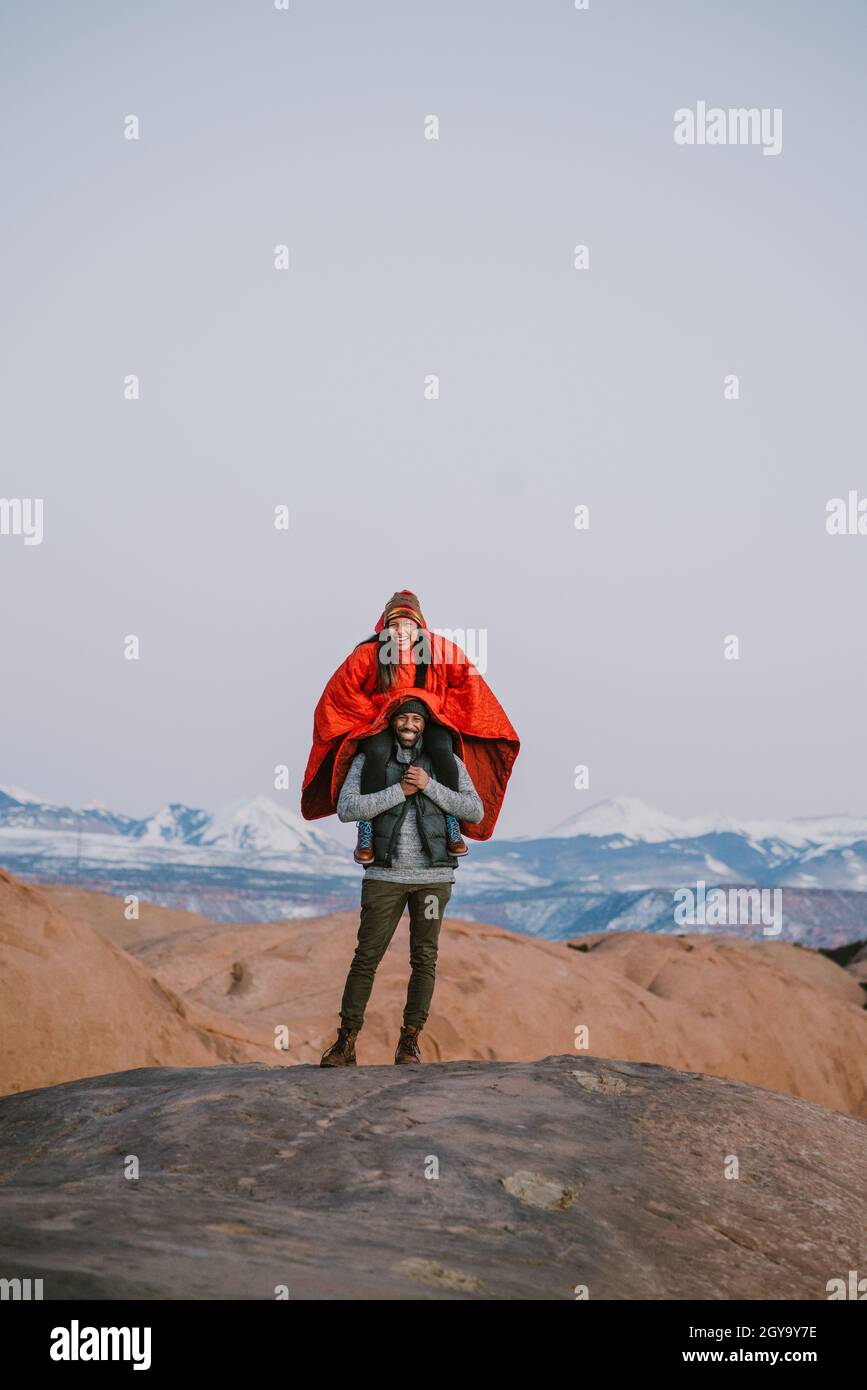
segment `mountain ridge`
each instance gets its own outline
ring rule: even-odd
[[[599,930],[611,920],[621,929],[675,930],[669,891],[699,884],[788,889],[786,916],[794,940],[833,947],[860,935],[867,890],[867,822],[849,815],[803,818],[797,821],[739,822],[723,817],[676,819],[632,797],[599,802],[561,825],[558,833],[472,843],[458,873],[455,894],[470,915],[532,934],[561,937],[572,932]],[[221,920],[246,921],[311,915],[356,905],[362,872],[354,863],[348,841],[339,841],[268,796],[241,797],[212,813],[174,801],[137,820],[103,807],[62,807],[9,787],[0,789],[0,864],[30,882],[71,883],[123,895],[131,891],[167,906],[184,907]]]

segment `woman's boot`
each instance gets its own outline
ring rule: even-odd
[[[354,858],[357,863],[364,864],[372,863],[375,857],[373,846],[373,827],[371,821],[361,820],[358,823],[357,843],[354,853]]]
[[[459,856],[464,855],[468,853],[468,847],[461,837],[460,826],[457,818],[451,815],[447,815],[447,829],[448,853]]]

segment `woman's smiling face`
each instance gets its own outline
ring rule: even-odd
[[[417,624],[410,617],[396,617],[390,621],[389,627],[395,632],[399,648],[403,651],[412,646],[418,631]]]

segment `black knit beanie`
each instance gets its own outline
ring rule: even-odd
[[[413,713],[421,715],[428,721],[431,719],[430,711],[425,703],[417,699],[411,698],[401,702],[399,706],[393,711],[389,718],[392,720],[399,714]]]

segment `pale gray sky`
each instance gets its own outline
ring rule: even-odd
[[[488,678],[524,740],[499,831],[539,831],[607,795],[634,794],[678,814],[792,815],[867,810],[863,771],[867,538],[826,535],[826,500],[867,486],[864,431],[864,5],[604,3],[579,13],[568,3],[314,4],[106,3],[4,6],[3,237],[2,497],[44,497],[43,544],[0,535],[5,624],[1,779],[69,803],[95,799],[140,815],[171,799],[212,807],[243,792],[272,792],[270,768],[288,762],[299,790],[315,703],[325,681],[398,586],[415,588],[434,627],[488,629]],[[672,115],[698,103],[783,109],[783,149],[675,146]],[[271,510],[282,501],[292,509],[289,533],[274,532]],[[572,789],[575,764],[590,764],[590,792]],[[573,529],[576,503],[591,505],[591,531]],[[571,268],[576,243],[590,245],[590,271]],[[140,374],[141,400],[123,400],[124,376]],[[723,376],[739,374],[741,399],[723,400]],[[440,375],[441,399],[422,399],[425,374]],[[290,246],[290,270],[272,269],[276,244]],[[122,658],[127,633],[141,639],[139,662]],[[722,659],[728,633],[742,642],[739,662]],[[127,115],[140,118],[140,140],[122,138]],[[439,141],[422,138],[429,114],[440,118]]]

